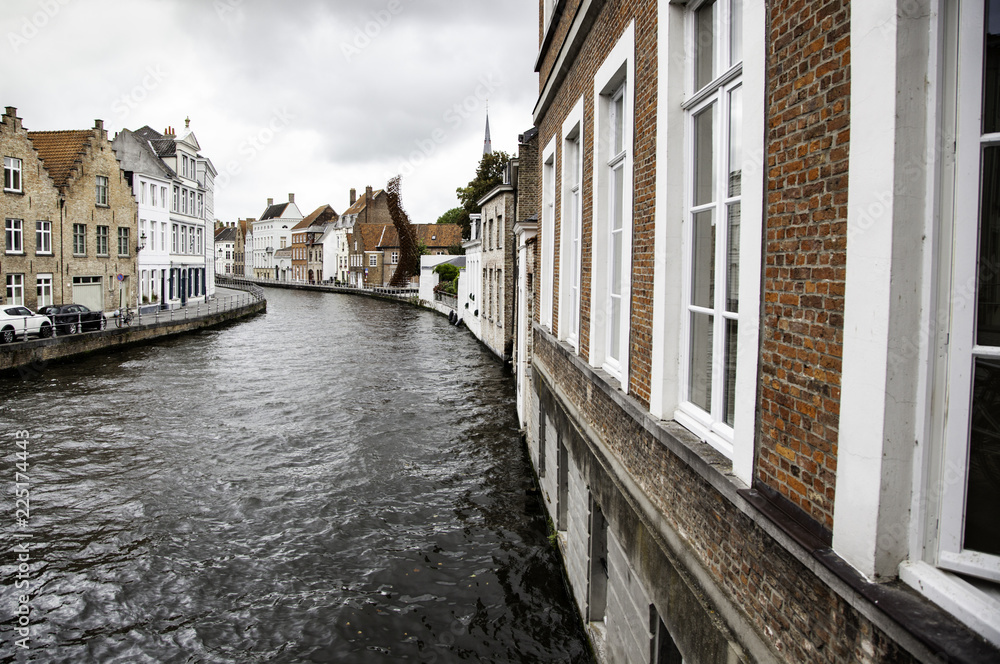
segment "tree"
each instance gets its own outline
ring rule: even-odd
[[[483,156],[476,171],[476,177],[465,187],[459,187],[456,192],[465,212],[469,214],[476,214],[480,212],[478,201],[498,185],[502,184],[504,172],[511,158],[506,152],[498,151]],[[469,222],[467,218],[463,229],[463,238],[469,238]]]
[[[465,227],[468,223],[468,213],[463,207],[455,207],[442,214],[438,219],[436,223],[439,224],[457,224]]]

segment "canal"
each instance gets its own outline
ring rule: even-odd
[[[4,443],[0,477],[4,505],[0,662],[194,663],[319,662],[589,662],[586,643],[566,590],[518,433],[511,380],[471,336],[449,326],[446,318],[411,307],[351,296],[268,289],[268,313],[245,322],[70,364],[40,367],[30,379],[0,378],[0,434]],[[14,523],[17,431],[27,431],[29,516],[23,528]],[[30,542],[27,601],[17,587],[19,543]],[[16,610],[29,609],[30,648],[16,647]]]

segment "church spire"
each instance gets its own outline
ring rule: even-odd
[[[488,110],[488,104],[487,102],[486,117],[486,125],[483,155],[492,154],[492,150],[490,132]]]

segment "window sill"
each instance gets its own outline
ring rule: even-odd
[[[85,258],[88,256],[85,254],[79,254],[76,253],[72,254],[73,259],[74,258]]]
[[[106,204],[95,203],[95,207],[100,208],[106,209],[110,209],[110,205]]]
[[[25,256],[25,253],[22,251],[7,251],[6,250],[5,255],[12,256]]]
[[[23,196],[24,195],[24,191],[22,190],[18,190],[4,188],[3,193]]]
[[[51,257],[55,255],[51,252],[37,252],[36,250],[35,254],[36,256],[45,257]]]
[[[989,621],[989,616],[1000,615],[1000,599],[981,589],[957,575],[924,562],[904,562],[899,569],[900,579],[922,595],[954,616],[963,623],[981,634],[994,645],[1000,646],[1000,626],[994,621]]]

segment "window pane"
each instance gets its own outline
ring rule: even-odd
[[[691,313],[691,320],[690,361],[689,370],[689,393],[688,400],[707,412],[711,411],[711,390],[713,331],[713,317],[707,314]]]
[[[613,108],[614,125],[614,147],[613,154],[618,155],[624,148],[624,91],[613,101],[614,109]]]
[[[742,60],[742,25],[743,21],[742,0],[731,0],[730,31],[730,66],[734,65]]]
[[[977,343],[981,345],[1000,346],[1000,259],[1000,147],[988,147],[983,150],[982,189],[980,231],[980,237],[977,332]]]
[[[743,150],[742,141],[742,87],[737,87],[729,94],[729,168],[727,190],[730,197],[740,196],[741,192],[741,179],[742,157]]]
[[[986,16],[985,53],[983,104],[983,133],[991,133],[1000,130],[1000,0],[987,0]]]
[[[707,210],[693,215],[694,229],[693,239],[692,282],[691,303],[696,306],[710,308],[714,307],[715,267],[715,226],[713,218],[714,210]]]
[[[624,167],[620,166],[613,171],[614,186],[613,211],[613,216],[611,222],[611,228],[613,232],[622,229],[623,225],[624,193]]]
[[[714,133],[713,129],[715,103],[694,117],[694,153],[695,157],[694,180],[694,205],[701,205],[714,201]]]
[[[715,19],[715,1],[703,4],[696,12],[695,21],[695,90],[699,90],[713,80],[715,67],[714,59],[715,55],[714,25]]]
[[[964,548],[1000,556],[1000,520],[997,516],[997,507],[1000,503],[1000,361],[989,359],[976,360],[971,423]]]
[[[727,296],[726,310],[733,313],[738,313],[739,297],[739,263],[741,207],[741,203],[735,203],[728,206],[727,259],[727,288],[726,292]]]
[[[620,296],[622,292],[622,281],[621,277],[623,260],[622,234],[620,230],[611,234],[611,295]]]
[[[621,311],[622,301],[619,296],[612,296],[610,303],[610,327],[608,356],[617,361],[620,361],[621,357],[620,349],[621,345]]]
[[[737,353],[738,321],[726,319],[725,324],[725,362],[724,389],[723,393],[724,403],[725,422],[730,426],[734,426],[735,398]]]

